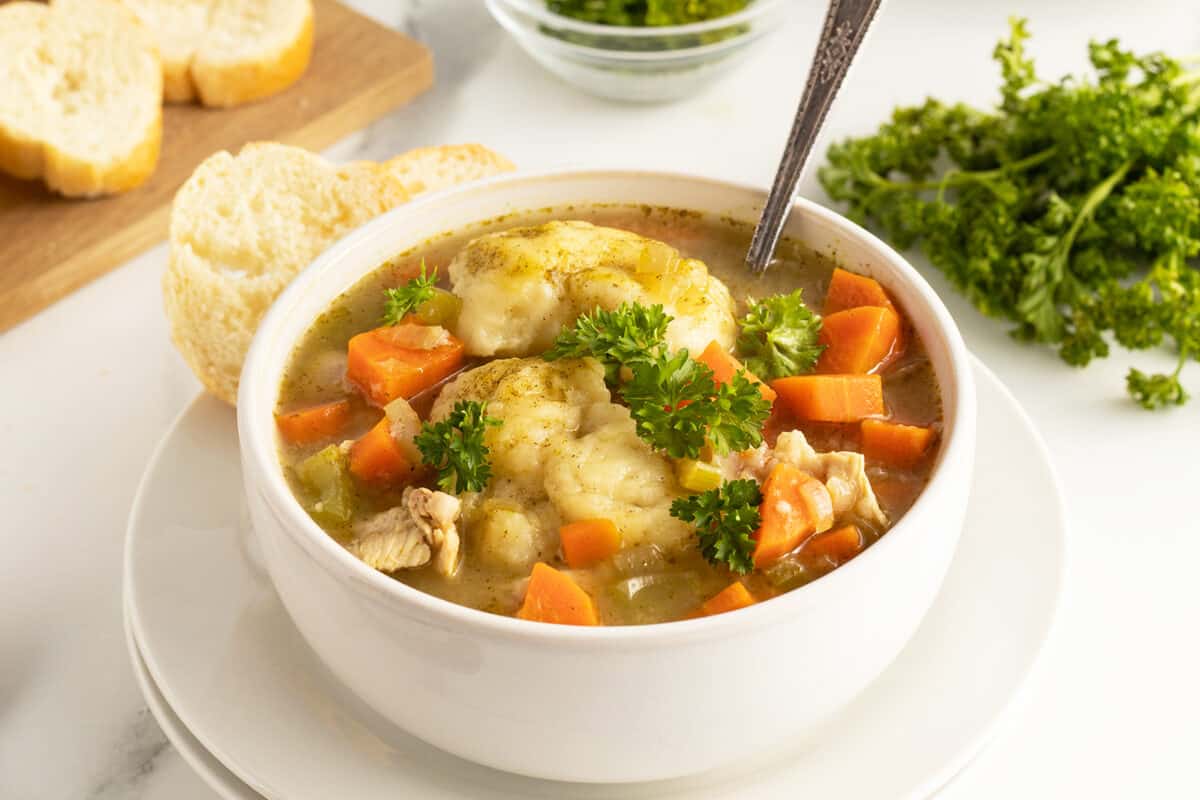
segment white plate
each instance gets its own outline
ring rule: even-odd
[[[233,410],[202,395],[183,412],[152,458],[132,511],[126,550],[125,594],[132,630],[155,685],[198,742],[250,787],[269,798],[524,798],[528,797],[633,798],[758,798],[786,796],[922,797],[941,787],[977,752],[1024,681],[1051,629],[1063,581],[1066,527],[1058,483],[1041,440],[1023,411],[991,372],[976,361],[980,422],[975,481],[962,540],[939,597],[912,641],[878,681],[814,738],[789,744],[737,768],[653,784],[592,786],[555,784],[494,771],[450,756],[384,723],[332,680],[295,630],[259,566],[244,509]],[[732,702],[726,693],[713,702]]]
[[[170,707],[149,674],[139,650],[130,625],[128,608],[125,612],[125,626],[126,642],[136,679],[149,709],[167,738],[188,764],[225,800],[262,800],[262,796],[252,790],[211,755],[191,733]]]

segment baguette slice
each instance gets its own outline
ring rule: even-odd
[[[243,104],[277,93],[296,81],[308,66],[313,44],[313,9],[311,0],[122,0],[157,37],[163,60],[165,100],[172,102],[184,102],[199,99],[205,106],[226,107]]]
[[[258,143],[245,146],[237,156],[222,151],[204,160],[176,195],[171,213],[169,265],[164,276],[164,301],[173,341],[195,374],[210,391],[230,404],[235,404],[241,366],[258,323],[276,297],[304,267],[341,236],[370,219],[402,203],[427,186],[442,187],[512,169],[509,161],[477,145],[451,146],[419,150],[385,163],[361,162],[337,166],[306,150],[272,143]]]
[[[505,157],[478,144],[467,144],[451,147],[435,146],[415,149],[385,162],[385,166],[400,179],[410,194],[440,190],[466,182],[478,180],[515,169],[515,165]]]
[[[22,1],[0,5],[0,169],[23,179],[42,178],[50,188],[68,196],[94,196],[127,190],[143,182],[156,167],[161,141],[161,66],[153,40],[132,14],[111,0],[56,0],[49,5]]]

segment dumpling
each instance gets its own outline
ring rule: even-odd
[[[592,360],[570,360],[547,362],[539,358],[497,360],[463,373],[444,388],[432,408],[430,418],[435,421],[443,420],[459,400],[473,400],[487,403],[487,416],[504,421],[502,426],[488,428],[485,436],[494,475],[511,479],[526,487],[541,489],[544,464],[550,449],[580,429],[584,409],[598,403],[607,405],[611,402],[602,367]]]
[[[669,514],[670,503],[683,492],[676,483],[670,461],[638,438],[627,409],[612,402],[601,366],[590,359],[547,362],[539,358],[497,360],[464,373],[447,385],[433,406],[432,419],[443,419],[459,399],[487,402],[487,415],[504,422],[484,434],[492,467],[492,478],[485,491],[463,495],[463,539],[468,552],[491,566],[519,574],[527,573],[535,562],[551,559],[559,549],[558,530],[565,522],[601,517],[611,519],[622,532],[626,546],[645,542],[673,548],[689,541],[690,528]]]
[[[730,349],[736,334],[733,300],[727,287],[698,259],[684,258],[670,245],[626,231],[578,221],[554,222],[481,236],[467,244],[447,268],[453,291],[464,301],[456,332],[464,342],[468,354],[480,356],[539,354],[550,346],[563,327],[571,325],[578,316],[599,307],[611,310],[626,302],[662,305],[673,318],[666,337],[672,349],[686,348],[699,354],[713,339]]]
[[[615,405],[611,421],[555,450],[546,466],[545,490],[548,498],[565,522],[598,518],[609,519],[621,531],[624,545],[654,544],[674,550],[691,537],[691,527],[669,514],[672,501],[682,495],[669,460],[655,452],[637,436],[634,424],[626,409]]]

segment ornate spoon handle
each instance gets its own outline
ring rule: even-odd
[[[762,274],[768,267],[785,223],[802,170],[831,104],[882,0],[831,0],[805,87],[781,161],[746,257],[746,265],[754,274]]]

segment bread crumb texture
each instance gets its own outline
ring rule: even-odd
[[[121,192],[139,185],[155,170],[161,142],[162,69],[153,37],[126,8],[113,0],[55,0],[51,3],[15,2],[0,5],[0,147],[0,169],[24,180],[41,178],[52,189],[66,196],[85,197]]]
[[[295,276],[332,243],[356,227],[409,199],[412,195],[490,176],[514,168],[508,160],[477,144],[423,148],[383,163],[361,162],[337,166],[305,150],[270,142],[246,145],[237,156],[222,151],[205,160],[176,194],[171,213],[169,266],[164,276],[164,300],[173,341],[195,374],[210,391],[230,404],[235,404],[241,366],[259,321],[277,296]]]

